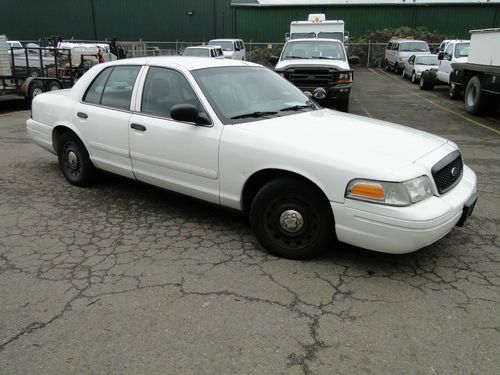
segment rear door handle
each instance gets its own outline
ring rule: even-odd
[[[78,112],[77,115],[79,118],[86,119],[88,118],[88,115],[87,114],[82,112]]]
[[[140,124],[133,123],[129,126],[133,129],[140,131],[146,131],[146,127],[145,126]]]

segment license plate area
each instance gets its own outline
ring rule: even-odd
[[[464,205],[461,217],[459,221],[457,222],[456,226],[461,227],[463,227],[467,219],[471,216],[475,206],[478,198],[477,194],[473,194]]]

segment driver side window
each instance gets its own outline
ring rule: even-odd
[[[168,68],[150,67],[146,78],[142,94],[141,111],[142,113],[166,118],[170,118],[171,108],[178,104],[191,104],[196,106],[200,112],[204,109],[186,78],[179,72]]]

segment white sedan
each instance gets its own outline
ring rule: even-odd
[[[429,54],[427,55],[413,55],[405,62],[402,74],[403,78],[409,78],[412,83],[418,83],[420,79],[422,73],[427,70],[435,69],[439,66],[438,55]]]
[[[447,234],[456,225],[463,225],[476,203],[476,175],[462,161],[460,151],[454,143],[440,137],[399,125],[320,108],[298,89],[277,74],[259,65],[242,61],[178,57],[155,57],[123,60],[97,65],[86,73],[71,90],[56,91],[37,96],[32,103],[32,117],[27,120],[27,130],[34,141],[58,156],[61,171],[70,183],[80,186],[91,184],[97,168],[248,213],[254,233],[264,248],[276,255],[298,259],[307,257],[329,248],[339,241],[377,251],[391,253],[408,253],[429,245]]]

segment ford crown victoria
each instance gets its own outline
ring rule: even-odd
[[[441,137],[398,125],[321,108],[289,82],[267,68],[249,62],[181,57],[154,57],[122,60],[98,65],[87,72],[71,89],[46,93],[36,97],[32,105],[32,117],[27,120],[27,130],[34,141],[57,156],[61,170],[68,181],[78,187],[91,184],[97,168],[247,213],[256,238],[271,253],[284,257],[300,259],[334,247],[339,241],[381,252],[404,253],[415,251],[442,238],[456,225],[463,225],[476,203],[476,175],[464,163],[457,145]]]

